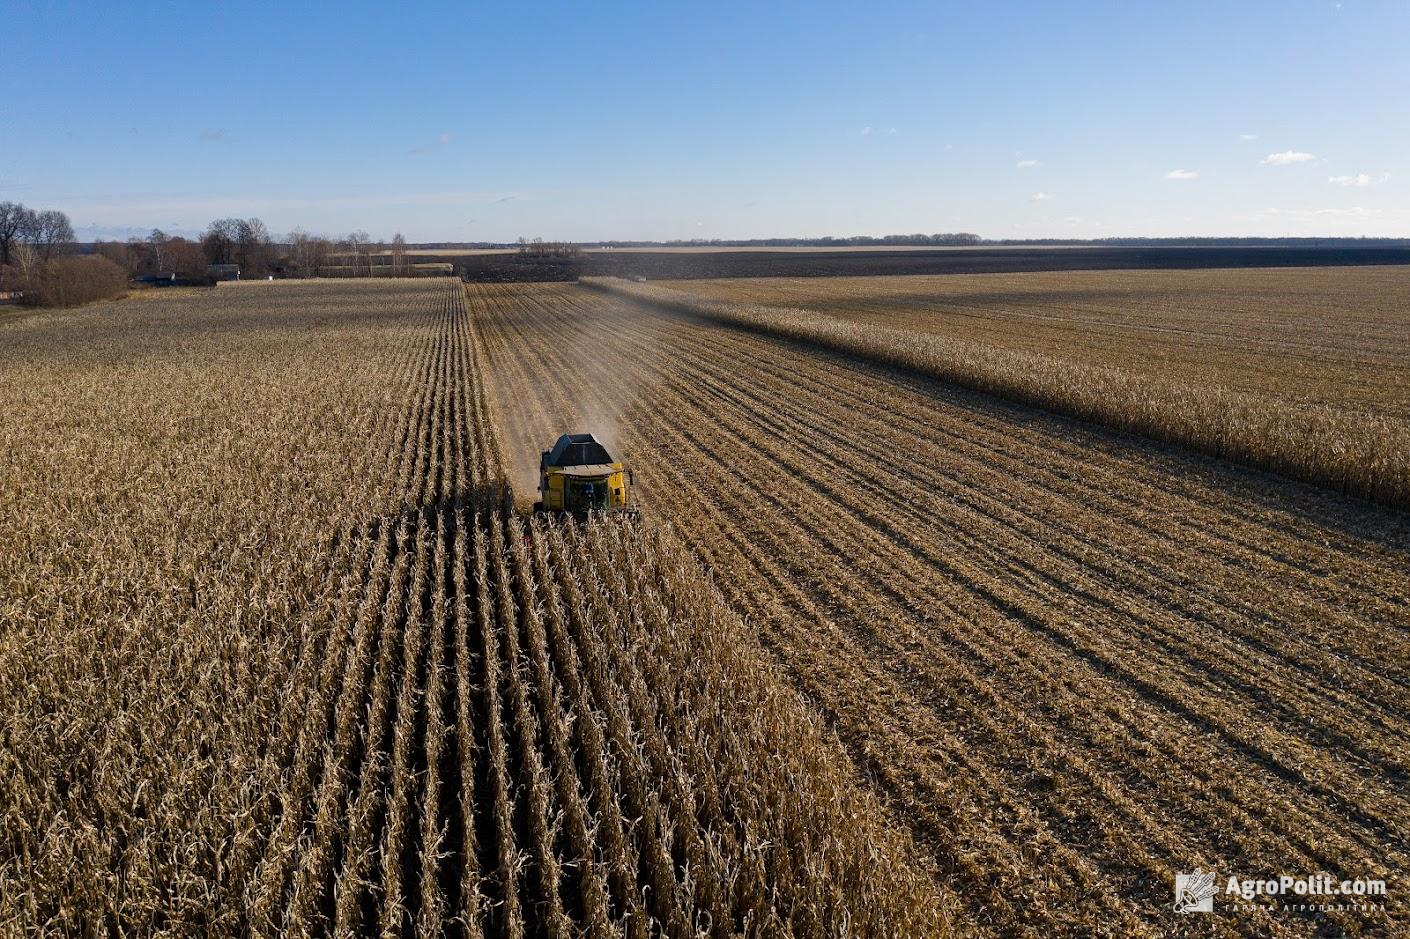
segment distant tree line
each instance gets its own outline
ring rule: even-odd
[[[125,242],[97,242],[95,251],[119,264],[133,279],[172,279],[186,283],[208,281],[210,265],[238,265],[241,278],[341,276],[409,276],[416,272],[408,257],[406,239],[398,232],[390,243],[375,241],[363,230],[336,239],[295,228],[282,242],[274,240],[262,219],[218,218],[194,241],[155,229],[145,238],[133,238]]]
[[[154,229],[145,239],[133,238],[126,242],[100,241],[95,244],[95,252],[121,266],[130,278],[169,276],[173,275],[192,280],[204,278],[207,261],[201,243],[178,236],[171,236],[159,229]]]
[[[516,244],[520,256],[531,258],[570,258],[579,256],[582,252],[581,246],[575,243],[560,241],[547,241],[538,237],[531,239],[520,237]]]

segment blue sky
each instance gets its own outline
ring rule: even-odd
[[[212,217],[259,215],[273,231],[405,233],[409,240],[654,239],[972,231],[991,237],[1143,235],[1410,235],[1410,2],[1126,3],[539,3],[521,4],[71,3],[0,0],[0,197],[67,211],[82,234],[200,230]]]

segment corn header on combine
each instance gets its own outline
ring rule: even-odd
[[[541,454],[539,473],[539,500],[534,506],[536,512],[563,512],[582,519],[591,513],[636,514],[636,509],[629,501],[629,487],[633,475],[611,456],[603,445],[590,433],[560,435],[553,448]]]

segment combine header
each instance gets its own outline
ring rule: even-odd
[[[558,512],[569,513],[580,519],[593,512],[636,515],[636,507],[629,505],[628,490],[633,475],[612,458],[604,446],[590,433],[561,435],[551,449],[541,454],[539,487],[540,499],[534,506],[536,512]]]

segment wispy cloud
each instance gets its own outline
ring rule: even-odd
[[[871,125],[863,126],[858,134],[863,137],[868,137],[873,133],[873,129]]]
[[[206,129],[199,132],[198,139],[202,141],[223,141],[226,135],[224,129]]]
[[[1163,175],[1165,180],[1189,180],[1197,178],[1199,173],[1195,171],[1176,168]]]
[[[1030,197],[1030,201],[1037,202],[1050,201],[1056,197],[1051,193],[1043,191],[1039,191]]]
[[[1041,165],[1041,161],[1034,159],[1024,159],[1016,162],[1016,168],[1021,169],[1035,168]]]
[[[1242,133],[1238,135],[1238,140],[1249,141],[1258,140],[1258,135],[1251,133]]]
[[[425,155],[431,153],[448,145],[451,140],[451,134],[447,133],[440,133],[433,142],[415,148],[408,152],[412,155]]]
[[[1305,219],[1320,219],[1335,222],[1347,222],[1381,218],[1385,214],[1383,209],[1355,206],[1346,208],[1300,209],[1282,209],[1272,208],[1266,211],[1268,215]]]
[[[1376,178],[1365,172],[1353,175],[1332,176],[1327,179],[1329,183],[1345,187],[1364,187],[1387,182],[1390,178],[1390,173],[1382,173]]]
[[[1311,161],[1315,159],[1314,155],[1304,152],[1288,150],[1281,152],[1268,154],[1261,162],[1270,165],[1289,165]]]
[[[493,204],[500,204],[508,202],[516,198],[512,193],[493,200]]]

